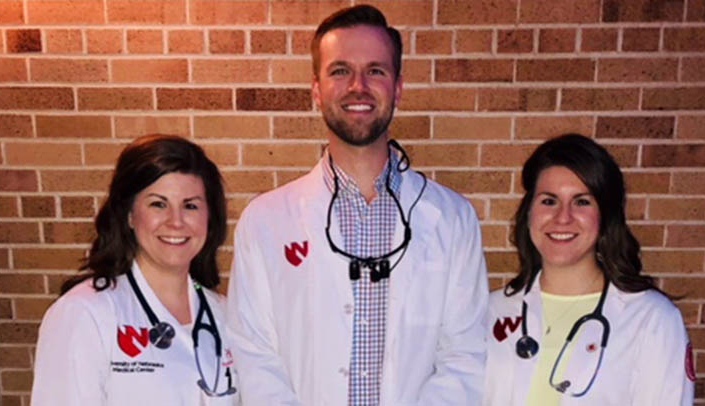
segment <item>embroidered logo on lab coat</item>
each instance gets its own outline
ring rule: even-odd
[[[288,262],[297,267],[302,263],[304,258],[308,255],[308,241],[304,241],[300,244],[297,242],[293,242],[290,244],[284,246],[284,250],[285,256]]]

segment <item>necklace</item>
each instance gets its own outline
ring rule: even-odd
[[[564,307],[560,313],[549,321],[546,311],[543,312],[544,321],[546,326],[545,335],[549,335],[551,332],[551,327],[556,325],[568,315],[571,314],[571,310],[575,309],[580,304],[587,304],[591,307],[595,298],[589,293],[602,274],[598,273],[584,291],[586,293],[581,293],[577,295],[571,295],[570,303]],[[544,297],[541,299],[545,301],[548,298]],[[543,293],[544,295],[548,295],[547,293]]]

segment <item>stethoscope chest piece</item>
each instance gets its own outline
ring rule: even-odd
[[[163,349],[169,348],[173,339],[175,336],[175,330],[168,322],[160,321],[152,327],[149,331],[149,338],[150,342],[158,348]]]
[[[528,335],[523,335],[516,343],[516,352],[521,358],[526,359],[532,358],[535,354],[536,355],[539,349],[539,345],[537,341]]]

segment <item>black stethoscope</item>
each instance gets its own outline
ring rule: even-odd
[[[580,328],[589,321],[593,320],[599,322],[602,327],[602,334],[599,357],[596,366],[589,382],[585,389],[579,392],[569,392],[568,394],[574,397],[580,397],[586,394],[591,387],[596,377],[600,367],[608,340],[610,331],[610,325],[608,320],[604,316],[602,311],[609,285],[609,281],[605,280],[601,295],[595,308],[592,312],[582,316],[574,323],[558,356],[552,368],[549,383],[553,388],[562,393],[565,393],[571,385],[571,380],[566,380],[556,383],[554,380],[556,370],[561,361],[566,349],[575,337]],[[524,359],[529,359],[536,355],[539,350],[539,345],[537,341],[528,334],[527,321],[527,312],[528,306],[525,299],[530,290],[533,281],[529,281],[525,290],[522,302],[522,319],[521,324],[522,336],[516,343],[516,352],[518,356]]]
[[[330,154],[329,155],[329,166],[333,174],[334,188],[327,212],[327,223],[325,229],[326,237],[333,252],[342,255],[350,260],[349,267],[349,278],[353,281],[359,280],[361,276],[361,267],[367,267],[370,271],[370,282],[376,282],[389,277],[391,272],[397,265],[405,253],[411,239],[411,231],[410,222],[412,210],[418,202],[425,189],[427,182],[425,174],[418,172],[424,181],[420,192],[410,207],[406,218],[401,205],[391,187],[392,159],[390,150],[388,150],[387,172],[385,179],[385,190],[393,200],[398,210],[401,222],[404,228],[403,239],[399,245],[383,255],[364,258],[347,252],[335,244],[332,239],[330,233],[332,209],[339,192],[339,179]],[[403,172],[409,169],[409,159],[406,153],[396,140],[392,140],[387,143],[402,153],[402,157],[397,165],[397,171]],[[401,255],[391,267],[389,258],[401,251]]]
[[[220,375],[220,371],[222,351],[222,341],[211,309],[200,284],[193,283],[199,299],[199,306],[192,331],[192,337],[197,368],[201,378],[196,383],[208,396],[217,397],[230,395],[235,393],[236,389],[232,384],[232,375],[228,366],[225,374],[228,379],[228,389],[222,392],[216,392]],[[170,347],[175,335],[175,330],[169,323],[159,320],[147,302],[143,294],[139,288],[131,270],[126,273],[129,282],[141,306],[147,315],[152,326],[149,330],[149,340],[156,347],[160,349],[166,349]],[[198,334],[201,330],[205,330],[213,336],[215,344],[216,362],[216,368],[215,381],[212,387],[208,386],[200,364],[198,346]],[[203,323],[204,313],[208,317],[208,324]]]

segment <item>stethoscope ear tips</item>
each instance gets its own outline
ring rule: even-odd
[[[173,339],[175,336],[175,331],[173,327],[168,323],[164,322],[160,322],[153,326],[149,331],[149,338],[150,342],[158,348],[163,349],[169,348]]]
[[[518,356],[524,359],[528,359],[531,358],[538,352],[539,346],[536,340],[529,336],[525,335],[520,338],[516,343],[516,352]]]

